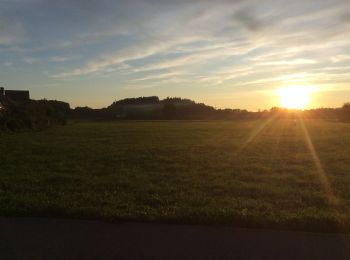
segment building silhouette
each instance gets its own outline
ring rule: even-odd
[[[25,105],[30,100],[30,96],[29,91],[15,90],[6,90],[2,87],[0,87],[0,106],[4,107],[8,106],[17,105]]]

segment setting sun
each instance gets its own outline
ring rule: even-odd
[[[285,108],[294,109],[304,109],[309,103],[309,98],[311,91],[312,90],[308,87],[302,86],[290,86],[279,89],[278,93],[280,97],[280,105]]]

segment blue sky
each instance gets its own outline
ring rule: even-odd
[[[187,0],[133,0],[123,1],[101,0],[0,0],[0,84],[9,89],[29,89],[34,99],[46,98],[67,101],[73,106],[87,105],[93,107],[107,106],[117,98],[157,95],[161,97],[174,96],[189,98],[217,107],[245,108],[252,110],[269,108],[278,104],[277,89],[289,85],[302,85],[311,86],[315,89],[310,107],[337,107],[350,100],[350,0],[297,0],[293,1],[277,0]]]

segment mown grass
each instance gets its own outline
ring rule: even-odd
[[[28,132],[0,135],[0,216],[37,216],[95,218],[107,220],[129,220],[261,227],[350,232],[350,124],[317,120],[304,121],[327,178],[327,183],[338,202],[331,201],[306,142],[301,122],[291,120],[275,119],[259,132],[260,126],[265,125],[264,120],[232,122],[228,121],[140,121],[100,123],[76,123],[39,132]]]

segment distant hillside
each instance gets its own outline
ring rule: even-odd
[[[168,98],[161,100],[155,96],[149,97],[129,98],[116,101],[106,108],[100,109],[93,109],[86,107],[78,107],[74,109],[72,115],[73,117],[92,118],[117,119],[155,119],[153,120],[162,119],[207,119],[242,118],[255,116],[255,113],[249,112],[245,110],[235,109],[226,109],[222,110],[213,108],[202,103],[197,103],[188,99],[176,98]]]

